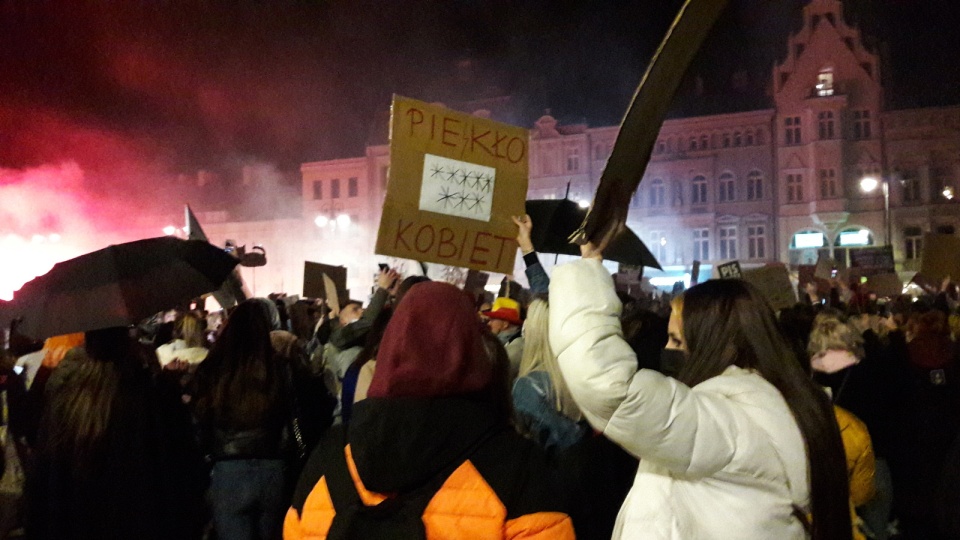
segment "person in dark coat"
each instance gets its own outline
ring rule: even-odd
[[[378,363],[367,399],[356,404],[349,428],[333,427],[307,464],[284,523],[284,537],[288,540],[312,538],[436,538],[573,539],[573,528],[541,450],[512,430],[507,354],[494,337],[484,332],[468,295],[447,283],[419,283],[399,304],[388,325],[377,356]],[[403,515],[404,510],[413,508],[413,515]],[[411,534],[399,534],[399,526]]]
[[[178,389],[152,377],[145,367],[148,354],[129,335],[126,327],[87,332],[85,348],[73,349],[63,363],[75,365],[57,386],[49,388],[38,432],[33,465],[27,476],[27,534],[30,539],[130,539],[165,540],[201,538],[204,517],[203,493],[204,481],[202,459],[194,440],[188,412],[180,401]]]

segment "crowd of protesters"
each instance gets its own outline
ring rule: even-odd
[[[603,246],[583,245],[583,258],[546,274],[532,247],[530,218],[515,217],[530,289],[519,294],[507,284],[498,298],[473,297],[452,285],[383,269],[366,309],[357,300],[338,305],[277,295],[247,300],[219,315],[184,308],[131,328],[104,329],[33,342],[13,330],[0,364],[1,410],[0,540],[17,535],[40,539],[240,539],[381,538],[932,539],[960,538],[960,398],[957,367],[960,333],[957,289],[948,279],[933,295],[884,301],[834,282],[830,292],[802,287],[799,304],[775,314],[757,290],[740,280],[711,280],[679,294],[632,298],[617,293],[609,272],[601,265]]]

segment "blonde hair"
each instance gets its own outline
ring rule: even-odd
[[[542,371],[546,372],[550,380],[552,388],[552,398],[555,409],[567,417],[577,421],[581,418],[581,412],[572,397],[562,376],[557,359],[549,343],[549,305],[547,300],[538,298],[531,303],[527,311],[527,317],[524,323],[524,347],[519,369],[519,376],[523,377],[535,371]]]
[[[812,329],[807,349],[808,355],[812,357],[828,350],[837,350],[849,352],[861,360],[864,356],[864,341],[862,335],[851,326],[832,314],[820,314],[815,318]]]
[[[199,317],[191,313],[184,313],[177,321],[175,325],[174,335],[185,341],[188,347],[205,347],[206,343],[205,339],[203,326]]]

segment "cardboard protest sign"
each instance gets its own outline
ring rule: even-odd
[[[812,283],[816,288],[817,294],[821,297],[829,295],[831,287],[830,282],[826,279],[821,278],[816,275],[817,269],[817,265],[798,265],[798,291],[805,290],[806,285]]]
[[[305,261],[304,266],[303,296],[307,298],[321,298],[326,299],[331,307],[338,308],[341,301],[349,300],[349,292],[347,288],[347,269],[342,266],[335,266]]]
[[[504,274],[512,272],[517,248],[515,240],[517,229],[509,216],[523,215],[528,173],[528,134],[527,130],[395,95],[392,106],[390,149],[391,159],[390,174],[375,253]]]
[[[483,293],[489,280],[490,275],[487,273],[474,270],[469,270],[466,277],[464,288],[464,290],[470,293],[475,297],[477,297]]]
[[[866,281],[863,285],[871,292],[875,293],[879,297],[896,297],[903,293],[903,282],[897,273],[883,273],[866,277]]]
[[[856,269],[856,274],[868,277],[872,275],[896,273],[892,246],[882,246],[880,247],[856,248],[851,248],[849,252],[851,264],[851,270]]]
[[[720,279],[740,279],[743,277],[741,267],[738,261],[733,261],[717,266]]]
[[[814,277],[825,280],[837,278],[841,267],[835,259],[821,254],[818,258],[814,273]]]
[[[758,289],[769,302],[775,311],[790,307],[796,304],[797,300],[794,289],[789,277],[789,273],[785,265],[777,263],[762,267],[742,271],[742,279],[750,283]]]
[[[925,234],[923,242],[923,249],[920,273],[923,279],[935,283],[937,287],[942,280],[948,276],[954,279],[960,278],[960,237],[942,234]]]

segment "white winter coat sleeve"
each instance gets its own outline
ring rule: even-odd
[[[622,308],[609,273],[597,260],[579,260],[555,269],[550,286],[550,341],[571,394],[590,423],[613,441],[634,455],[683,476],[702,477],[717,472],[730,462],[734,454],[738,429],[732,404],[724,396],[704,391],[696,391],[653,370],[639,370],[635,354],[623,338],[619,316]]]

